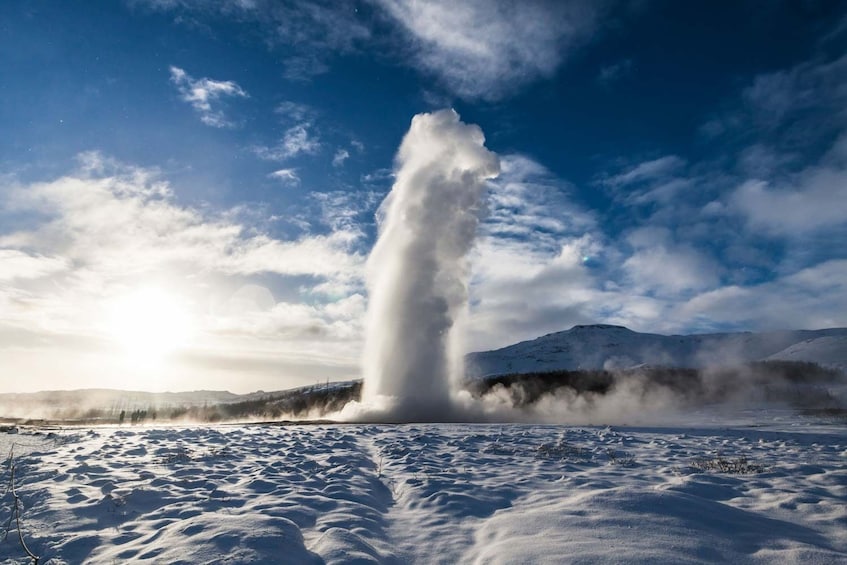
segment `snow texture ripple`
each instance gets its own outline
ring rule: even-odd
[[[24,504],[22,534],[44,564],[135,562],[164,563],[619,563],[698,563],[847,562],[847,436],[842,425],[812,425],[798,417],[779,426],[632,428],[448,424],[268,426],[102,429],[83,432],[16,459],[17,490]],[[25,562],[12,524],[10,534],[0,541],[0,564]],[[5,525],[10,503],[4,497],[0,510]]]

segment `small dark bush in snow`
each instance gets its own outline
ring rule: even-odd
[[[719,454],[711,458],[700,457],[693,460],[690,466],[699,472],[715,471],[723,473],[738,474],[751,474],[762,473],[767,468],[763,465],[750,462],[744,455],[736,458],[725,458]]]

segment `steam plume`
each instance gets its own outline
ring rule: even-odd
[[[499,158],[484,147],[484,136],[479,126],[463,123],[454,110],[442,110],[429,114],[420,114],[414,117],[396,158],[396,182],[380,208],[379,236],[366,265],[369,302],[363,369],[364,377],[363,402],[368,407],[389,407],[394,417],[411,420],[445,417],[451,405],[451,389],[462,376],[461,323],[467,306],[468,253],[473,243],[479,219],[486,180],[499,174]]]

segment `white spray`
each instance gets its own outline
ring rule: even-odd
[[[415,116],[398,152],[396,160],[396,182],[380,208],[379,236],[366,265],[369,302],[363,368],[364,378],[363,403],[368,407],[386,410],[385,416],[405,420],[424,420],[451,417],[451,392],[462,375],[461,321],[467,309],[468,253],[472,247],[479,220],[486,180],[499,174],[499,158],[484,147],[484,136],[479,126],[462,123],[454,110],[443,110]]]

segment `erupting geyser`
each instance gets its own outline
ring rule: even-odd
[[[366,265],[369,302],[363,369],[364,378],[363,401],[367,407],[385,410],[390,417],[406,420],[424,420],[451,417],[451,388],[462,376],[461,322],[466,312],[469,269],[467,255],[472,246],[479,221],[486,181],[499,173],[499,158],[484,147],[484,136],[479,126],[462,123],[454,110],[443,110],[415,116],[398,152],[396,160],[396,181],[379,210],[379,236]]]

